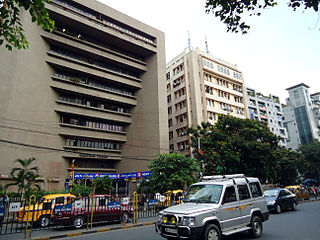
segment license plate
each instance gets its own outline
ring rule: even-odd
[[[169,233],[177,234],[177,229],[167,228],[165,228],[165,230],[168,234]]]

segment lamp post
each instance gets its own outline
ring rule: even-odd
[[[203,160],[202,160],[204,152],[203,151],[201,148],[201,138],[200,136],[197,138],[198,142],[198,152],[200,156],[201,165],[200,178],[201,180],[203,175],[204,165]],[[205,134],[205,136],[206,136],[211,133],[211,131],[207,131]]]
[[[70,190],[70,194],[72,194],[73,187],[74,181],[74,165],[75,159],[73,159],[72,162],[72,166],[71,179],[69,179]],[[71,185],[70,183],[71,180]]]

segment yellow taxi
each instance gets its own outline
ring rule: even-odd
[[[287,189],[296,195],[299,200],[308,199],[310,198],[309,193],[306,189],[302,189],[300,186],[296,185],[291,185],[293,186],[286,186],[285,188]]]
[[[181,204],[181,198],[183,198],[183,190],[179,189],[177,190],[170,191],[172,190],[170,190],[164,193],[165,199],[165,206],[172,206],[174,201],[174,204]]]
[[[50,220],[53,215],[53,212],[56,205],[63,205],[70,204],[75,201],[76,197],[75,195],[68,193],[64,194],[53,194],[47,195],[41,198],[38,202],[34,204],[30,204],[30,206],[26,205],[25,207],[20,208],[19,213],[17,219],[18,222],[27,222],[37,223],[41,227],[46,227],[50,224]]]

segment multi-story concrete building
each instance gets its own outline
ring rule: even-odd
[[[20,13],[24,29],[30,44],[30,49],[8,52],[3,46],[0,50],[0,77],[2,85],[0,89],[0,156],[0,173],[3,179],[7,177],[11,169],[16,166],[13,160],[34,157],[42,175],[46,181],[46,188],[50,190],[61,188],[71,170],[71,164],[74,159],[75,173],[118,173],[146,171],[149,160],[154,159],[155,153],[168,152],[168,135],[166,98],[164,33],[94,0],[83,0],[71,1],[53,0],[45,5],[55,23],[55,29],[51,33],[43,30],[32,22],[25,10]]]
[[[285,89],[289,92],[289,98],[286,99],[286,106],[283,107],[284,113],[284,126],[286,127],[288,134],[288,138],[287,142],[290,149],[294,150],[298,149],[300,145],[310,143],[314,139],[320,139],[320,115],[319,111],[320,107],[320,93],[309,95],[308,90],[309,86],[303,83]]]
[[[247,95],[249,115],[250,119],[258,120],[266,123],[268,126],[271,132],[280,137],[279,145],[285,147],[286,147],[287,134],[286,129],[283,124],[283,113],[282,106],[280,102],[279,97],[269,94],[269,96],[265,96],[251,88],[247,88]]]
[[[204,121],[214,124],[218,119],[218,115],[230,115],[241,118],[247,118],[248,116],[244,86],[243,76],[242,72],[238,70],[236,65],[226,62],[198,49],[192,50],[187,49],[168,63],[166,73],[167,85],[168,120],[169,132],[170,152],[177,151],[189,156],[191,155],[190,142],[190,138],[186,132],[187,128],[198,125]]]

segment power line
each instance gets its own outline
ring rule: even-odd
[[[33,148],[40,149],[41,149],[58,152],[63,152],[79,154],[89,154],[91,153],[87,153],[75,151],[70,150],[60,149],[49,147],[35,145],[22,143],[21,142],[11,141],[3,139],[0,139],[0,142],[16,145]],[[152,159],[146,159],[149,158],[154,158],[157,156],[123,156],[121,157],[126,158],[132,160],[138,160],[149,161]],[[107,155],[103,154],[108,157],[114,157],[114,155]]]

